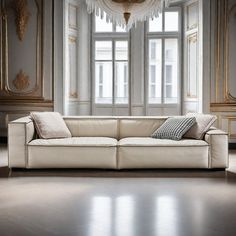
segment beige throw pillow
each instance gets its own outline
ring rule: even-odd
[[[31,112],[30,114],[35,124],[37,132],[40,138],[45,139],[62,138],[66,138],[71,137],[71,134],[64,121],[61,115],[57,112]]]
[[[205,134],[210,128],[216,120],[218,118],[214,115],[207,114],[193,113],[189,113],[185,116],[188,117],[195,117],[196,119],[196,123],[187,131],[183,137],[185,138],[202,139],[204,139],[203,138]]]

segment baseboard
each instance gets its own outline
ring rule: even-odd
[[[236,149],[236,143],[229,143],[229,149]]]
[[[0,137],[0,143],[5,144],[7,144],[8,140],[7,137]]]

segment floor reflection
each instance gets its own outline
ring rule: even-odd
[[[122,196],[115,199],[115,230],[116,234],[114,235],[131,236],[135,236],[134,231],[134,226],[135,228],[134,221],[135,214],[134,211],[134,201],[131,196]]]
[[[178,221],[178,214],[176,200],[174,197],[168,196],[161,196],[156,198],[156,235],[161,236],[177,236],[178,234],[178,227],[177,229]]]
[[[90,217],[90,223],[89,236],[101,236],[99,235],[106,236],[111,236],[111,225],[112,221],[111,206],[112,201],[110,197],[102,196],[97,196],[92,198],[91,210]]]

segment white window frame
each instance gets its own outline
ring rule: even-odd
[[[148,108],[160,107],[158,108],[173,107],[177,107],[179,115],[180,113],[181,115],[181,104],[182,96],[181,98],[182,90],[181,80],[182,68],[181,62],[182,58],[182,9],[179,7],[172,7],[170,8],[164,9],[163,13],[166,12],[169,12],[178,11],[179,15],[178,24],[178,32],[174,31],[164,31],[165,21],[165,17],[162,13],[162,27],[163,31],[159,32],[149,32],[149,22],[148,20],[145,24],[145,95],[146,93],[145,97],[146,115]],[[178,41],[178,70],[177,93],[177,103],[165,103],[164,101],[165,77],[165,45],[164,40],[167,39],[177,39]],[[161,103],[149,103],[149,40],[151,39],[161,39],[162,41],[162,76],[161,81],[162,79],[161,98]]]
[[[92,114],[94,114],[95,109],[98,108],[113,108],[117,107],[122,108],[128,108],[130,111],[130,102],[131,98],[130,89],[131,85],[130,83],[131,79],[130,72],[130,32],[115,32],[116,26],[114,23],[112,26],[113,31],[111,32],[97,32],[95,31],[96,23],[96,18],[95,14],[92,14],[91,21],[92,19],[91,36],[91,81],[91,92],[92,90],[91,97],[91,102]],[[96,96],[95,92],[96,87],[95,74],[95,61],[96,63],[95,54],[95,42],[98,41],[111,41],[112,43],[112,67],[113,73],[112,71],[113,76],[112,81],[113,86],[112,87],[112,102],[113,103],[109,104],[96,103]],[[127,104],[121,104],[115,103],[115,61],[116,63],[115,56],[115,42],[117,41],[127,41],[128,45],[128,53],[127,57],[128,67],[128,100]]]

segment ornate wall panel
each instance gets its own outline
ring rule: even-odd
[[[42,68],[43,40],[43,0],[36,0],[32,1],[22,0],[18,1],[14,0],[12,1],[3,1],[3,9],[4,15],[2,24],[3,38],[2,42],[3,50],[3,65],[2,69],[3,73],[2,84],[0,92],[0,99],[13,99],[13,100],[26,98],[35,99],[43,99],[42,85],[43,81],[42,74],[43,66]]]
[[[215,62],[215,72],[212,78],[211,87],[211,93],[215,96],[211,96],[211,112],[215,114],[219,117],[219,126],[223,129],[229,133],[230,142],[236,142],[236,78],[235,80],[236,72],[236,68],[235,64],[236,58],[236,26],[236,0],[215,0],[215,19],[211,20],[215,21],[216,36],[215,41],[215,50],[214,54]]]
[[[225,98],[226,102],[236,102],[236,81],[235,77],[236,73],[236,68],[235,64],[236,58],[236,32],[235,28],[236,24],[236,3],[231,6],[227,5],[226,8],[227,14],[226,12],[225,20],[226,26],[225,33],[226,37],[225,48]]]
[[[7,132],[7,125],[10,120],[29,114],[31,110],[44,111],[48,111],[53,110],[53,51],[53,0],[1,0],[0,29],[0,38],[1,42],[0,57],[0,123],[0,136],[6,136]]]
[[[66,91],[65,96],[65,113],[68,115],[74,115],[79,114],[79,111],[81,102],[79,96],[80,96],[79,91],[79,58],[78,60],[79,52],[79,16],[79,12],[80,8],[79,5],[79,1],[71,0],[67,0],[66,3],[66,31],[65,29],[66,35],[66,49],[67,47],[66,56],[66,62],[65,69],[66,67],[65,82],[66,80],[65,87]]]
[[[199,21],[199,1],[191,1],[186,3],[184,7],[184,42],[183,49],[184,57],[184,77],[183,82],[184,86],[183,105],[183,113],[194,112],[199,112],[199,105],[200,101],[199,94],[200,85],[199,81],[201,77],[199,71],[199,26],[200,28]]]
[[[77,70],[78,60],[77,51],[78,47],[77,42],[77,37],[71,36],[70,36],[68,40],[69,44],[69,53],[68,64],[69,72],[68,70],[69,81],[68,86],[69,84],[69,93],[68,95],[70,99],[74,99],[78,98],[77,87],[78,89],[78,75]]]

